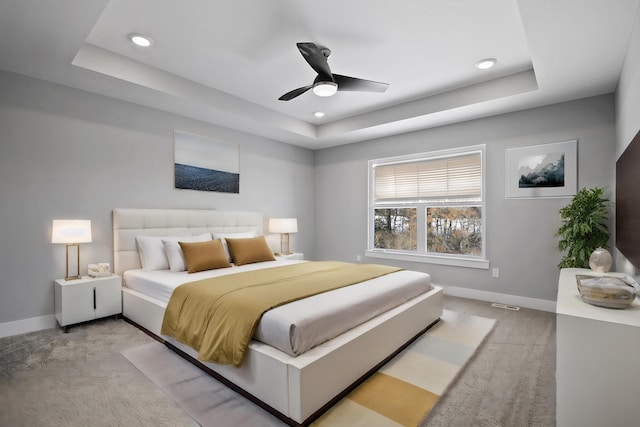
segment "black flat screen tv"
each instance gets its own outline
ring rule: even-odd
[[[640,130],[616,162],[616,199],[615,203],[616,219],[616,247],[638,270],[640,267]]]

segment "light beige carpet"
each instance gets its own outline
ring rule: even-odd
[[[417,426],[461,371],[495,325],[495,320],[445,310],[441,321],[384,366],[374,375],[334,406],[312,425],[321,427],[378,427]],[[231,390],[159,343],[150,343],[122,351],[123,355],[158,387],[166,393],[195,420],[203,426],[231,427],[284,426],[283,422]]]
[[[141,331],[125,321],[107,318],[72,327],[66,334],[59,327],[0,339],[0,427],[7,427],[183,427],[197,427],[196,423],[174,402],[156,387],[121,355],[120,351],[154,340]]]

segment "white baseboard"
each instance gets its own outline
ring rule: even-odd
[[[47,329],[55,327],[57,323],[54,314],[31,318],[8,322],[0,323],[0,338]]]
[[[526,308],[555,313],[556,309],[556,301],[545,300],[506,294],[497,293],[493,292],[476,290],[465,288],[437,285],[443,287],[445,295],[472,299],[490,302],[494,302]]]

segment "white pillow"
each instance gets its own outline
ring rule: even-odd
[[[143,270],[148,271],[170,269],[169,261],[164,250],[162,240],[173,240],[177,241],[184,238],[188,238],[192,237],[191,233],[186,235],[179,235],[159,237],[157,236],[136,236],[136,243],[137,243],[140,260]]]
[[[183,252],[178,242],[202,242],[212,240],[212,237],[210,233],[204,233],[199,235],[187,236],[176,239],[162,239],[162,243],[169,265],[170,271],[175,272],[186,271],[186,264]]]
[[[136,241],[138,249],[140,260],[143,270],[147,271],[168,269],[169,267],[168,260],[165,254],[162,244],[162,240],[169,237],[141,236],[136,236]]]
[[[248,231],[250,232],[228,233],[223,233],[211,232],[213,239],[217,238],[221,240],[224,250],[229,261],[231,261],[231,258],[225,238],[250,238],[257,237],[258,233],[254,231]]]

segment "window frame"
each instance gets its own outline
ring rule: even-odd
[[[367,257],[426,263],[484,269],[488,269],[490,263],[486,257],[486,243],[487,239],[486,228],[487,219],[486,196],[486,144],[480,144],[471,146],[448,149],[368,160],[368,193],[367,222],[367,248],[364,253]],[[399,203],[395,201],[384,203],[375,203],[375,167],[384,165],[431,160],[441,158],[454,157],[475,152],[480,153],[482,174],[481,181],[481,201],[416,200]],[[436,254],[427,252],[427,226],[426,222],[427,208],[432,207],[465,207],[479,206],[481,210],[482,255],[478,256],[473,256],[457,254]],[[375,228],[375,208],[393,207],[417,207],[417,252],[375,248]]]

